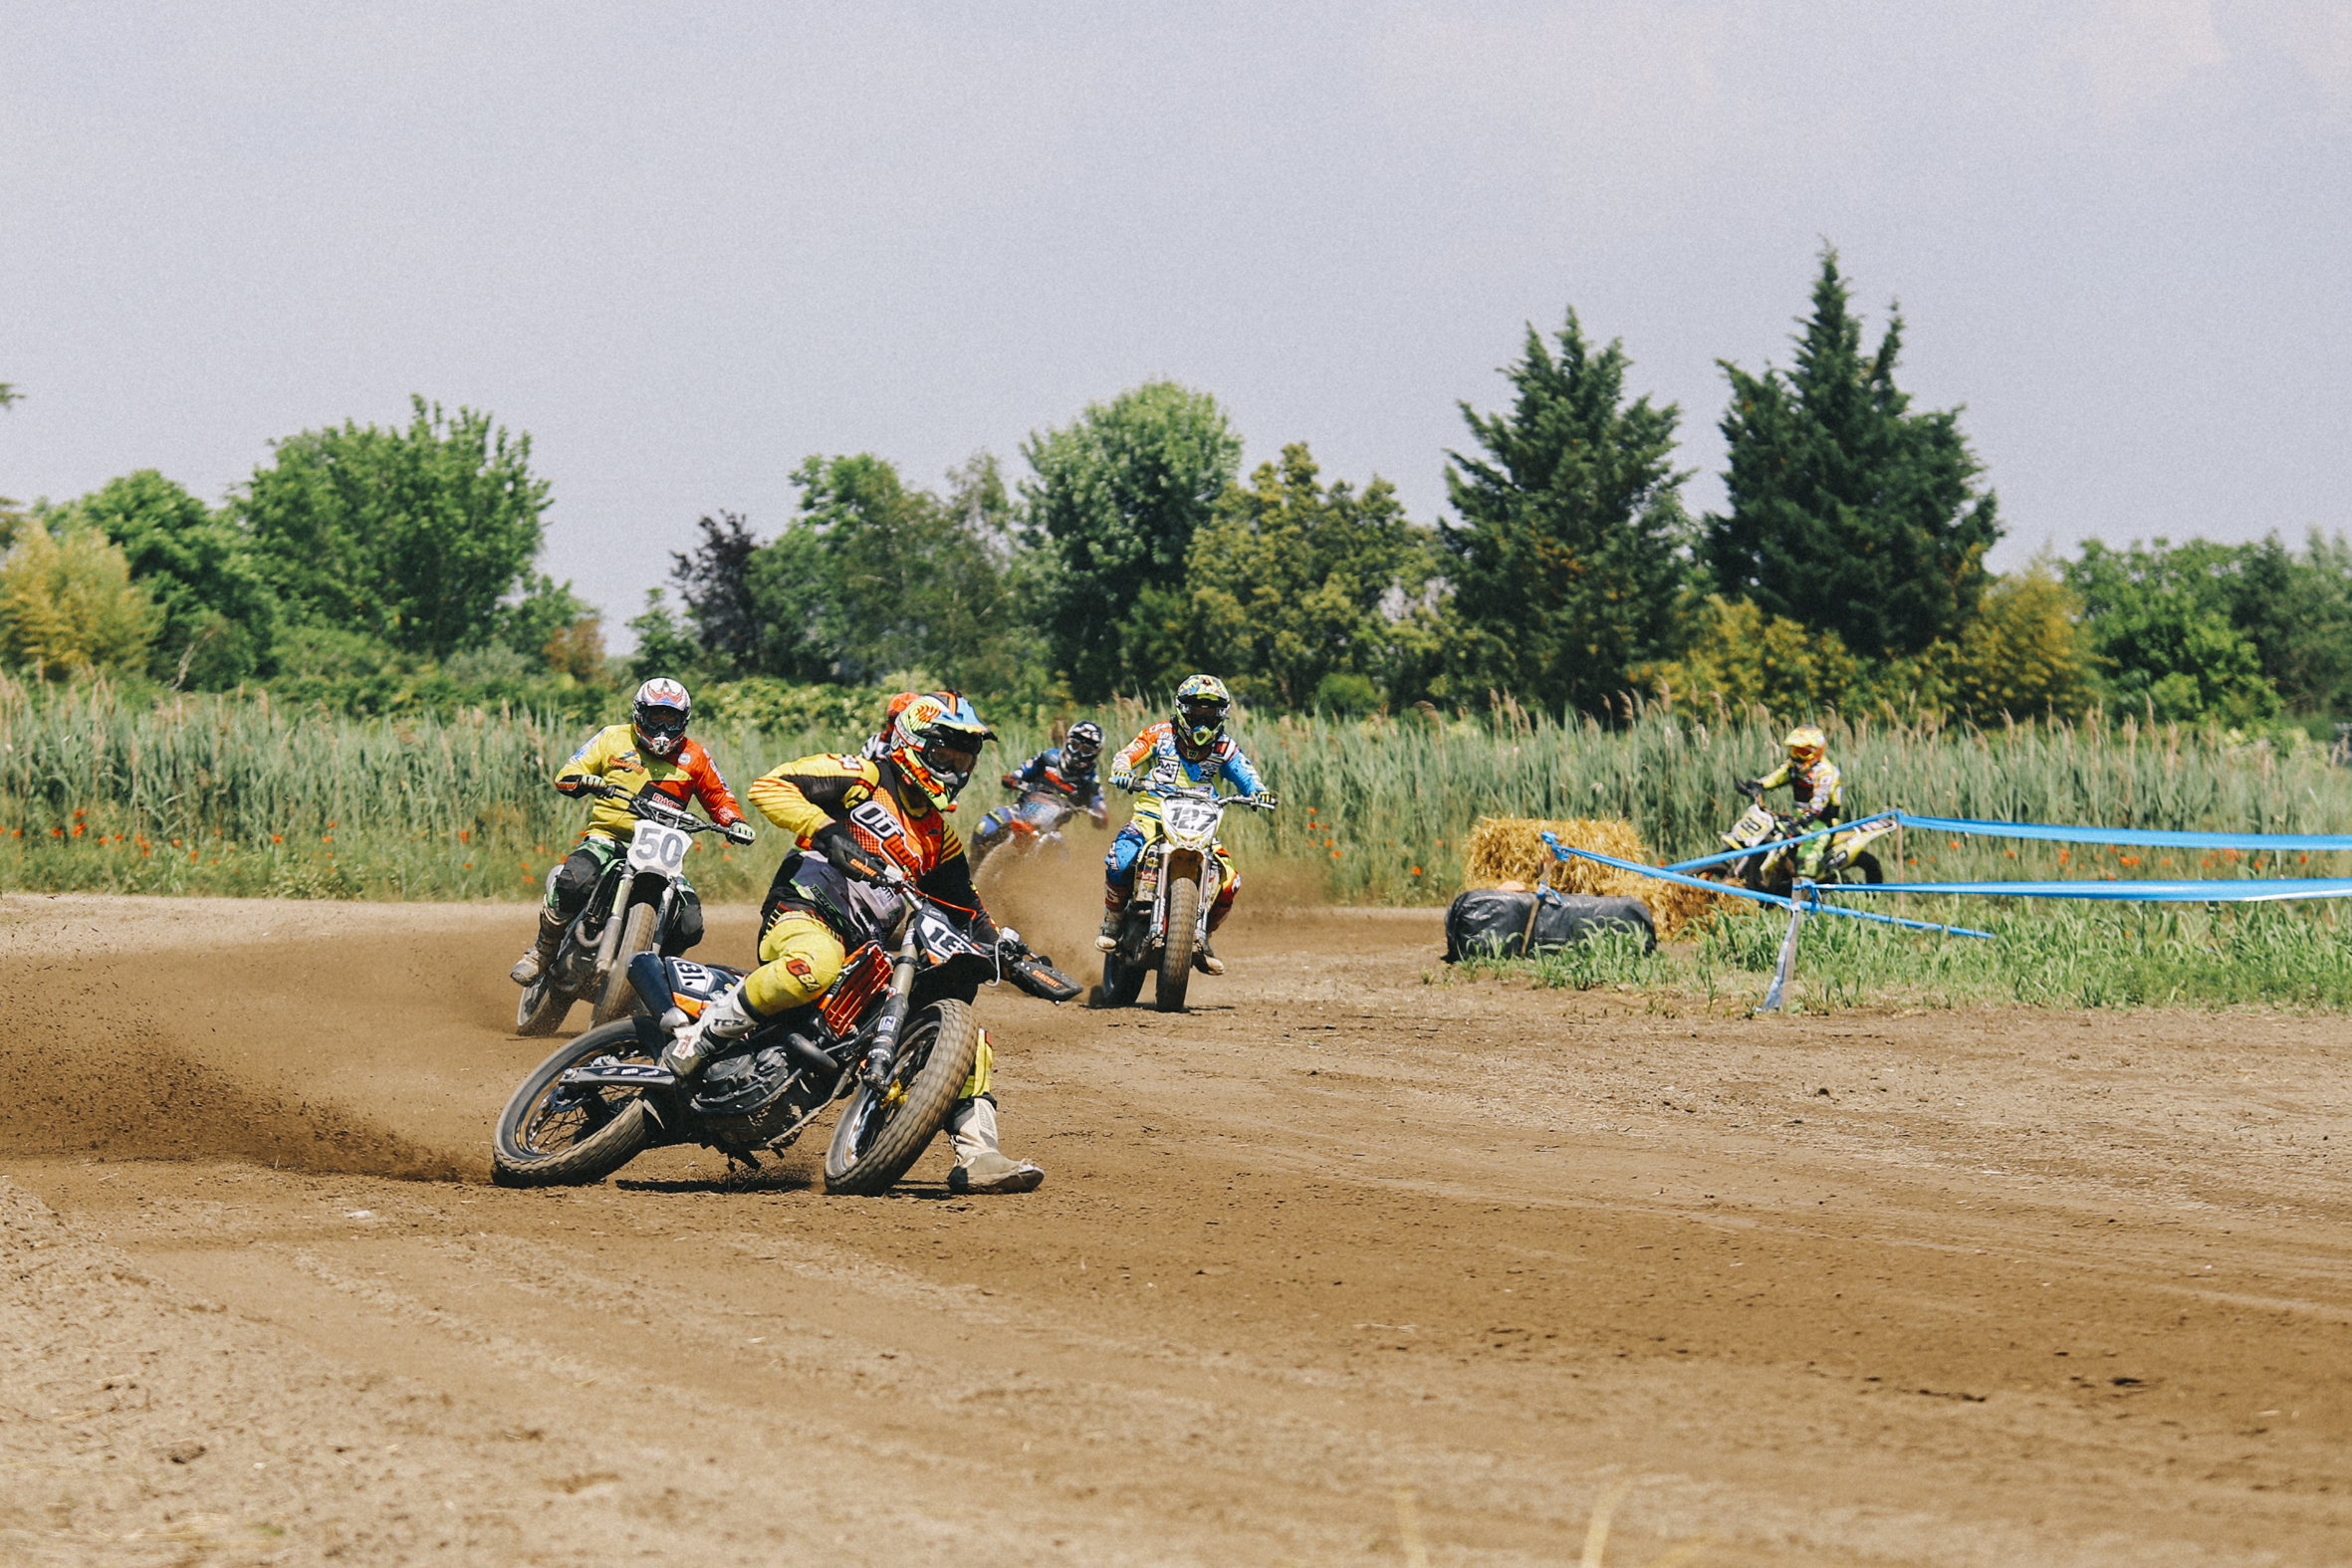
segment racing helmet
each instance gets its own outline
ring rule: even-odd
[[[1790,762],[1800,768],[1810,768],[1826,755],[1826,738],[1823,731],[1813,726],[1801,726],[1790,731],[1783,741]]]
[[[639,748],[653,757],[670,758],[684,743],[691,712],[691,699],[685,687],[673,679],[658,677],[645,681],[635,693],[632,710],[632,731]]]
[[[1091,721],[1080,721],[1069,729],[1061,744],[1062,760],[1066,771],[1081,775],[1094,769],[1105,737],[1099,725]]]
[[[910,691],[897,693],[886,702],[879,729],[863,745],[860,755],[868,760],[879,761],[887,755],[894,721],[907,706],[914,702],[919,694]]]
[[[1181,683],[1176,690],[1176,711],[1170,720],[1179,751],[1188,761],[1196,761],[1205,756],[1223,734],[1224,723],[1232,701],[1230,692],[1219,679],[1205,674],[1195,674]]]
[[[918,694],[896,711],[883,738],[885,758],[943,808],[948,807],[976,770],[982,745],[996,737],[981,721],[969,701],[953,692]]]

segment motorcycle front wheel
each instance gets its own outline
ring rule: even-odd
[[[1155,994],[1155,1008],[1163,1012],[1184,1010],[1197,937],[1201,888],[1194,874],[1174,874],[1166,889],[1166,923]]]
[[[527,1187],[594,1184],[618,1170],[646,1146],[652,1133],[638,1091],[614,1086],[565,1086],[560,1081],[567,1071],[601,1057],[649,1060],[631,1021],[589,1030],[559,1048],[523,1081],[502,1111],[494,1127],[494,1179],[499,1186]]]
[[[657,905],[640,902],[629,908],[612,965],[599,992],[591,1019],[592,1024],[600,1025],[630,1015],[638,999],[626,975],[630,960],[639,953],[652,950]]]
[[[887,1191],[912,1167],[947,1121],[962,1087],[970,1079],[978,1047],[978,1028],[968,1008],[961,1002],[943,999],[912,1013],[902,1034],[892,1085],[882,1093],[861,1082],[845,1106],[824,1160],[825,1189],[830,1195],[875,1196]]]

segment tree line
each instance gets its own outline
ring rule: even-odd
[[[294,435],[216,510],[152,471],[129,475],[76,501],[0,513],[0,661],[57,678],[103,667],[196,690],[255,683],[364,711],[495,698],[592,708],[631,676],[671,672],[731,695],[741,713],[772,717],[886,685],[948,683],[995,702],[1057,707],[1161,690],[1194,668],[1220,672],[1250,704],[1285,711],[1481,710],[1505,698],[1554,713],[1621,714],[1630,701],[1973,718],[2073,718],[2102,703],[2167,721],[2254,723],[2352,708],[2352,551],[2341,541],[2101,545],[1997,577],[1984,560],[2002,532],[1997,499],[1952,410],[1917,409],[1897,381],[1903,320],[1868,335],[1833,251],[1823,253],[1787,368],[1727,363],[1725,510],[1693,517],[1676,459],[1682,410],[1632,391],[1622,343],[1591,341],[1572,309],[1549,335],[1528,327],[1500,409],[1461,404],[1464,444],[1445,456],[1449,517],[1416,523],[1385,480],[1326,479],[1304,442],[1243,474],[1243,440],[1213,395],[1162,380],[1130,389],[1025,441],[1019,478],[985,452],[926,489],[874,453],[810,457],[792,475],[798,504],[772,533],[730,510],[709,513],[631,626],[635,653],[609,660],[589,607],[537,570],[549,485],[529,472],[529,437],[417,400],[404,430],[350,425]]]

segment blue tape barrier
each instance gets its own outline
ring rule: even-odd
[[[1539,835],[1558,859],[1579,857],[1652,878],[1692,886],[1711,893],[1742,898],[1782,909],[1796,909],[1799,901],[1729,884],[1720,883],[1684,874],[1676,870],[1627,861],[1574,846],[1563,845],[1547,829]],[[1814,894],[1801,904],[1807,912],[1831,914],[1924,931],[1991,940],[1991,933],[1968,928],[1912,920],[1821,903],[1817,896],[1821,889],[1803,883]]]
[[[1753,846],[1728,850],[1668,865],[1662,869],[1685,872],[1758,854],[1768,853],[1779,846],[1802,843],[1838,832],[1853,831],[1869,824],[1891,820],[1899,822],[1906,819],[1901,811],[1887,811],[1872,816],[1839,823],[1787,838],[1765,840]]]
[[[2352,897],[2352,879],[2298,879],[2244,878],[2240,879],[2029,881],[1997,882],[1841,884],[1821,888],[1823,894],[1876,893],[1951,894],[2113,901],[2181,902],[2261,902],[2311,900]]]
[[[2139,830],[1934,817],[1898,810],[1890,813],[1906,826],[1930,831],[2121,846],[2320,852],[2352,852],[2352,835],[2319,835]]]

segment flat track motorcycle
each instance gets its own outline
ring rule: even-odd
[[[1762,790],[1751,781],[1741,781],[1734,785],[1751,800],[1748,809],[1720,838],[1727,849],[1751,849],[1756,852],[1710,867],[1698,874],[1715,879],[1736,882],[1753,890],[1786,897],[1794,884],[1796,847],[1785,841],[1813,830],[1815,824],[1800,823],[1792,814],[1776,812],[1762,802]],[[1849,828],[1840,828],[1829,836],[1817,881],[1878,884],[1884,881],[1882,864],[1867,846],[1896,828],[1892,819],[1865,818]]]
[[[1149,836],[1137,860],[1133,891],[1128,901],[1117,946],[1103,957],[1103,976],[1096,1000],[1101,1007],[1126,1007],[1137,1001],[1145,979],[1156,974],[1155,1008],[1162,1011],[1182,1011],[1196,953],[1206,945],[1208,918],[1216,890],[1217,834],[1226,807],[1235,803],[1270,812],[1278,804],[1274,796],[1220,795],[1211,784],[1157,789],[1161,806],[1156,824],[1143,817]]]
[[[1081,989],[1016,940],[991,951],[974,943],[898,875],[902,914],[895,931],[848,954],[839,976],[821,997],[750,1033],[684,1081],[660,1065],[660,1053],[689,1018],[739,981],[743,972],[644,953],[630,960],[626,979],[646,1009],[582,1034],[549,1056],[519,1086],[496,1121],[493,1144],[495,1180],[505,1186],[583,1185],[602,1181],[649,1146],[700,1144],[756,1169],[758,1150],[782,1153],[832,1100],[847,1099],[823,1167],[827,1193],[870,1196],[887,1190],[912,1167],[947,1120],[974,1063],[980,1036],[970,1006],[980,985],[1004,978],[1035,997],[1061,1003]]]
[[[638,820],[626,852],[613,858],[535,983],[525,989],[518,1004],[517,1032],[528,1037],[556,1032],[576,1000],[591,1001],[591,1024],[603,1024],[628,1012],[636,1002],[627,977],[629,963],[639,953],[658,952],[670,934],[670,924],[686,881],[682,867],[694,833],[725,831],[717,824],[699,820],[651,788],[633,794],[612,784],[589,783],[579,791],[621,801]]]

